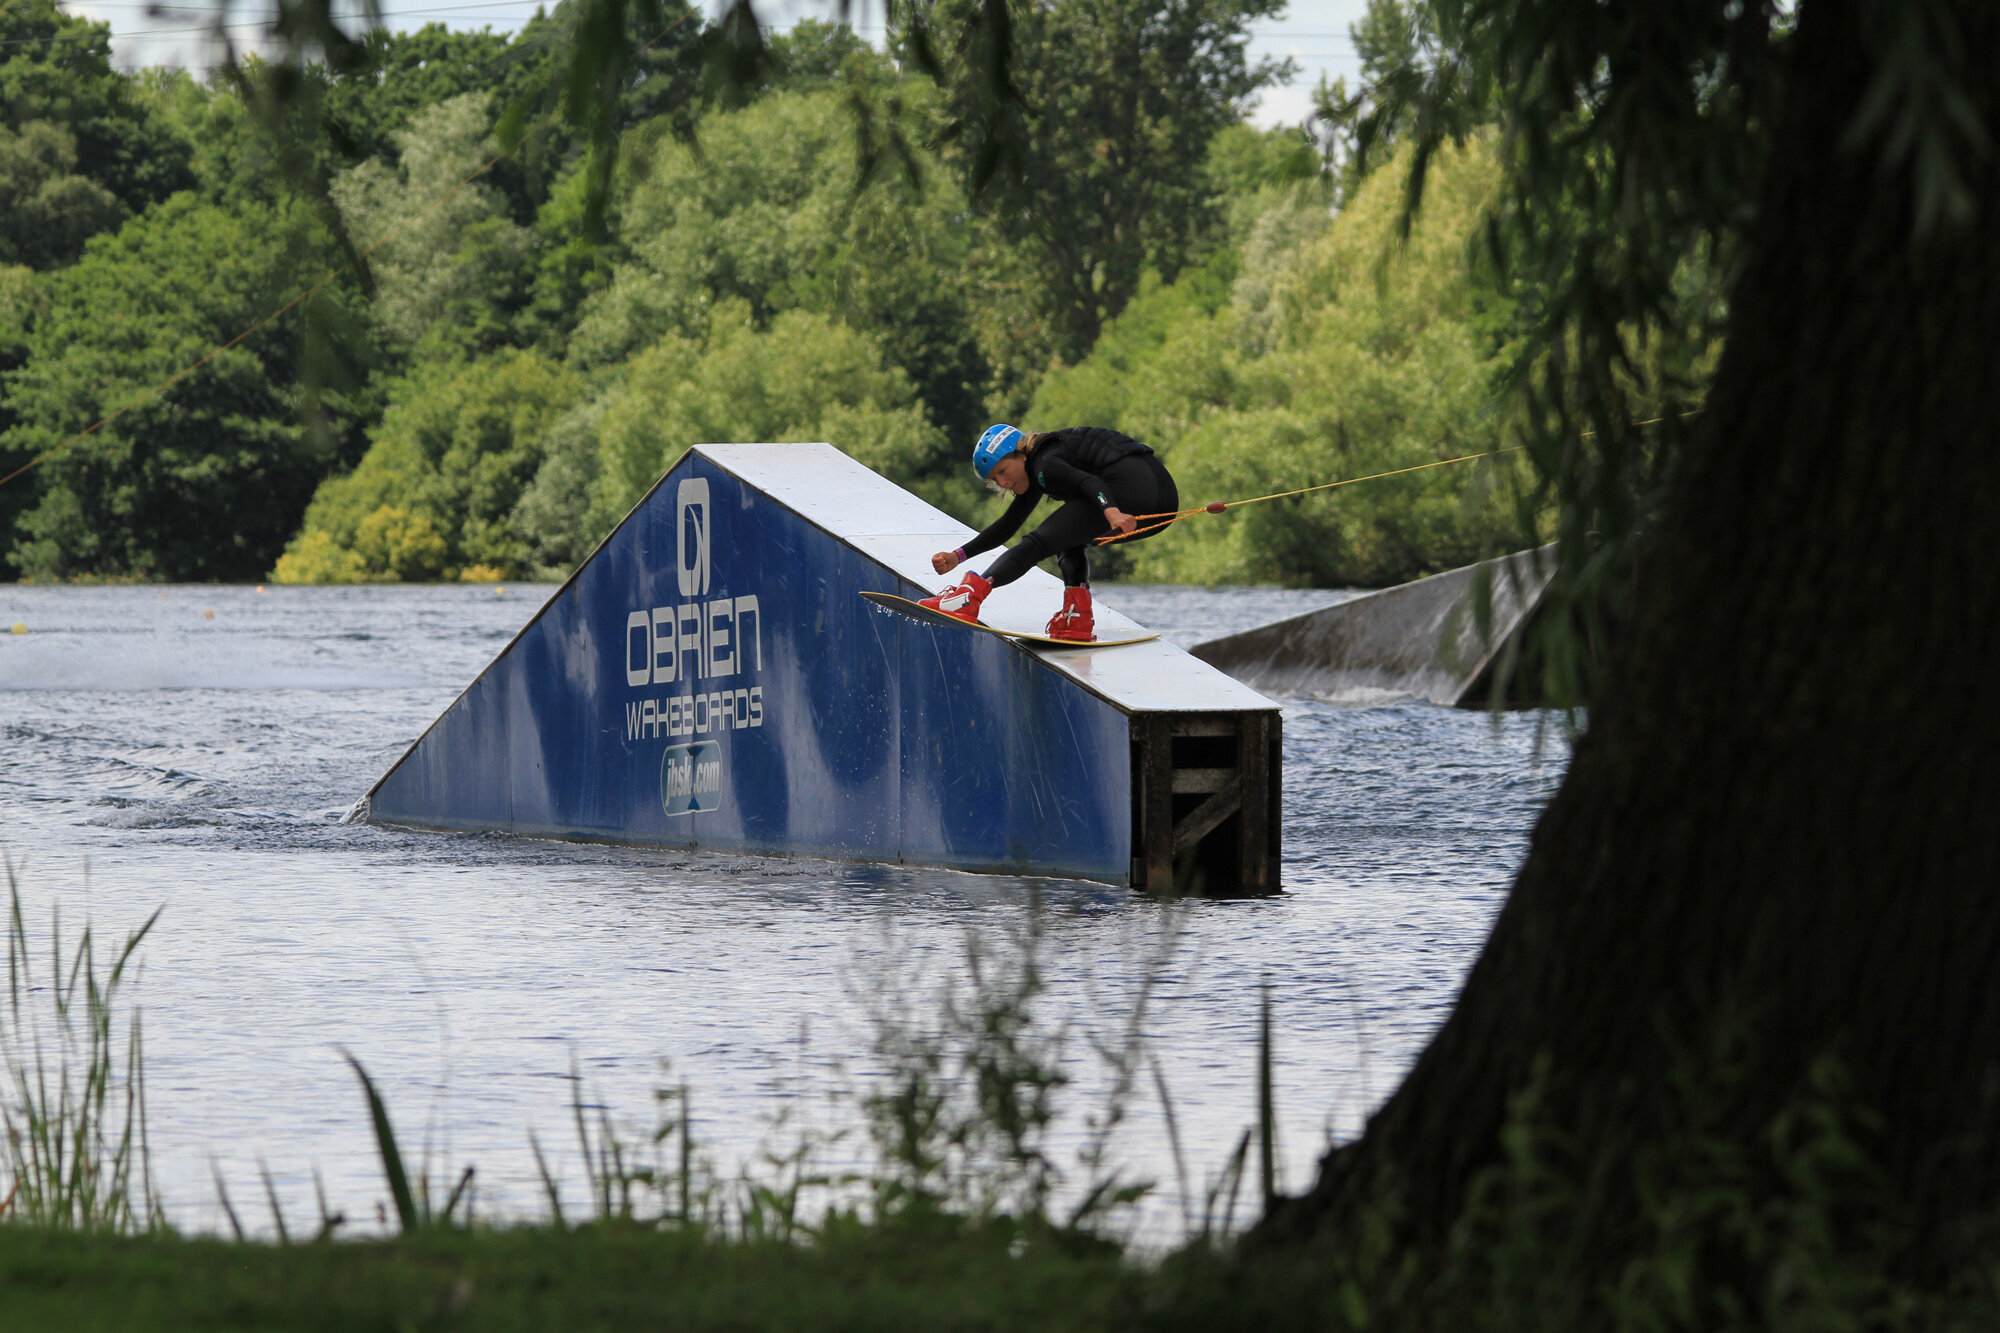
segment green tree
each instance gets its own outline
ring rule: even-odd
[[[1115,425],[1159,449],[1174,470],[1185,502],[1239,499],[1500,448],[1505,309],[1471,247],[1498,192],[1501,167],[1489,136],[1443,156],[1434,170],[1428,209],[1407,243],[1397,236],[1402,193],[1396,172],[1379,172],[1330,220],[1324,185],[1315,181],[1252,192],[1268,206],[1244,235],[1243,246],[1136,298],[1079,365],[1054,371],[1040,386],[1030,420],[1039,429],[1085,420]],[[1527,484],[1512,466],[1480,463],[1377,482],[1365,488],[1257,505],[1222,518],[1199,517],[1128,551],[1130,576],[1164,581],[1371,585],[1398,582],[1516,548],[1522,543],[1514,492]]]
[[[821,89],[851,80],[857,64],[870,77],[883,80],[894,72],[888,56],[869,45],[847,24],[808,18],[798,22],[790,30],[772,35],[769,45],[775,86],[795,90]]]
[[[23,264],[39,269],[54,268],[73,260],[88,236],[121,222],[127,210],[108,189],[78,172],[75,136],[62,126],[46,121],[30,121],[17,131],[0,126],[0,262]]]
[[[516,319],[515,340],[523,345],[532,344],[552,354],[563,355],[590,298],[608,286],[625,255],[615,243],[597,243],[588,236],[588,176],[579,163],[551,189],[534,219],[533,270],[529,280],[527,303]]]
[[[31,337],[34,326],[46,305],[47,289],[32,270],[21,266],[0,267],[0,477],[6,477],[30,462],[32,457],[13,430],[20,422],[4,390],[7,380],[27,362],[31,352]],[[19,514],[34,504],[36,489],[26,475],[0,486],[0,534],[11,534]]]
[[[234,91],[195,79],[185,71],[147,70],[140,87],[154,113],[187,148],[191,186],[208,202],[228,207],[239,200],[268,204],[280,195],[268,146],[260,143],[246,107]]]
[[[935,428],[927,421],[909,379],[899,368],[884,365],[883,348],[870,336],[812,311],[785,311],[759,330],[745,302],[733,299],[717,306],[706,339],[664,338],[624,366],[621,383],[604,398],[597,428],[601,458],[598,517],[600,532],[627,511],[688,446],[707,441],[828,442],[889,476],[913,476],[942,445]]]
[[[506,341],[512,332],[513,314],[527,301],[534,234],[510,221],[504,196],[484,181],[465,183],[492,155],[486,92],[472,92],[417,110],[406,128],[391,135],[398,149],[396,165],[372,159],[335,178],[330,193],[357,245],[370,252],[377,289],[375,312],[388,334],[405,348],[423,344],[432,352],[470,352]]]
[[[530,547],[512,523],[513,511],[546,458],[546,434],[582,391],[576,374],[532,352],[506,349],[472,362],[421,364],[391,390],[391,402],[362,459],[351,473],[327,480],[314,496],[299,534],[276,563],[273,577],[282,582],[412,581],[462,577],[513,577],[530,567]]]
[[[37,316],[44,303],[44,289],[37,281],[36,273],[24,266],[10,265],[0,268],[0,380],[26,363],[30,349],[30,337]],[[4,410],[4,399],[0,399],[0,410]]]
[[[9,560],[28,578],[123,577],[187,580],[259,578],[293,531],[318,478],[341,463],[358,404],[329,395],[324,433],[301,425],[299,318],[284,317],[218,351],[297,295],[328,261],[322,236],[297,207],[224,211],[183,193],[110,234],[94,238],[77,264],[44,278],[43,308],[27,334],[28,361],[8,377],[7,405],[15,420],[0,445],[11,458],[36,457],[131,403],[117,419],[66,447],[38,468],[39,498],[18,523]],[[180,374],[154,397],[148,391]]]
[[[602,468],[600,427],[608,395],[602,394],[577,405],[554,422],[546,436],[546,458],[514,509],[513,526],[524,542],[529,576],[558,582],[579,566],[621,516],[614,501],[599,489]]]
[[[353,68],[337,72],[315,67],[315,74],[325,80],[324,115],[329,136],[352,159],[380,158],[396,166],[401,149],[399,137],[419,111],[470,93],[487,93],[491,128],[525,134],[517,149],[495,165],[486,181],[506,199],[514,222],[529,223],[556,180],[572,166],[580,143],[571,127],[549,121],[559,108],[583,6],[576,0],[563,0],[548,10],[538,10],[516,34],[455,30],[433,23],[411,32],[367,31],[362,40],[366,52]],[[622,87],[618,103],[617,127],[622,131],[664,116],[680,134],[689,132],[699,105],[702,29],[698,14],[682,0],[660,4],[653,21],[629,20],[635,43],[651,42]]]
[[[1310,199],[1331,211],[1334,200],[1316,144],[1303,126],[1262,131],[1244,122],[1223,127],[1208,144],[1204,173],[1227,223],[1218,252],[1242,248],[1253,225],[1277,203]]]
[[[1149,268],[1169,281],[1213,243],[1217,217],[1215,193],[1202,167],[1216,132],[1242,118],[1256,92],[1284,72],[1280,65],[1249,63],[1244,50],[1250,22],[1280,12],[1283,0],[1206,0],[1171,6],[1152,0],[1015,0],[1006,7],[1007,29],[996,31],[990,6],[975,0],[932,0],[909,11],[926,32],[952,35],[940,50],[947,138],[963,176],[1000,232],[1031,266],[1055,354],[1071,362],[1087,353],[1103,322],[1123,310]],[[991,68],[1000,50],[1012,51],[1006,66],[1019,103],[994,103]]]
[[[571,355],[586,366],[614,363],[669,331],[699,337],[713,305],[742,300],[760,327],[789,309],[823,314],[869,334],[913,383],[936,424],[957,438],[977,430],[987,369],[974,326],[976,231],[951,183],[934,172],[921,193],[898,173],[884,173],[856,194],[855,147],[838,92],[776,93],[740,111],[713,115],[703,122],[699,153],[675,140],[662,141],[620,205],[617,224],[633,254],[606,291],[591,299],[571,343]],[[944,460],[927,460],[917,476],[946,468]]]
[[[497,83],[521,62],[508,56],[515,43],[504,32],[452,30],[439,23],[431,23],[411,32],[374,29],[363,36],[367,56],[352,71],[316,71],[325,82],[324,115],[336,144],[354,159],[381,158],[395,166],[403,149],[403,136],[419,112],[469,94],[494,95]]]
[[[132,82],[111,65],[109,24],[93,23],[62,13],[51,0],[3,0],[0,7],[0,103],[6,109],[7,125],[16,129],[38,120],[58,124],[73,134],[82,171],[134,212],[189,185],[187,150],[135,92]]]
[[[1348,187],[1390,153],[1417,124],[1426,86],[1439,58],[1439,40],[1434,7],[1426,0],[1370,0],[1362,18],[1349,27],[1359,67],[1358,89],[1350,91],[1343,76],[1330,82],[1322,77],[1314,93],[1313,127],[1326,154]]]
[[[977,493],[961,468],[932,471],[936,459],[952,452],[926,413],[912,383],[874,336],[813,311],[782,310],[761,328],[741,299],[726,299],[717,305],[700,337],[667,334],[613,370],[601,391],[555,424],[547,438],[548,457],[513,513],[513,527],[527,545],[531,570],[545,577],[560,577],[574,568],[687,447],[713,441],[828,442],[954,512],[970,515],[977,507]]]

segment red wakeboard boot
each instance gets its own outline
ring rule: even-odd
[[[1066,587],[1063,606],[1049,622],[1046,631],[1048,638],[1078,642],[1092,642],[1095,638],[1091,595],[1088,587]]]
[[[983,576],[968,571],[959,583],[933,596],[920,599],[919,605],[971,623],[978,623],[978,615],[981,604],[992,591],[992,584]]]

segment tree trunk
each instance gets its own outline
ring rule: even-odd
[[[1631,1171],[1697,1100],[1707,1135],[1759,1144],[1832,1056],[1888,1201],[1933,1240],[1995,1209],[2000,989],[2000,537],[2000,173],[1994,148],[1963,161],[1978,220],[1928,240],[1915,235],[1911,174],[1886,170],[1880,145],[1842,146],[1876,72],[1877,45],[1858,0],[1804,0],[1770,167],[1708,405],[1641,566],[1633,619],[1563,784],[1539,823],[1525,865],[1450,1018],[1359,1142],[1328,1157],[1313,1190],[1266,1219],[1267,1238],[1318,1230],[1389,1192],[1414,1237],[1438,1240],[1464,1215],[1471,1181],[1503,1156],[1501,1134],[1518,1094],[1538,1088],[1536,1120],[1561,1136],[1578,1171],[1639,1209]],[[1947,0],[1968,94],[1996,144],[2000,9],[1985,0]]]

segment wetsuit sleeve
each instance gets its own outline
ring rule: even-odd
[[[1017,496],[998,519],[965,544],[962,549],[968,558],[1002,545],[1018,531],[1041,498],[1031,490],[1028,494]]]
[[[1114,502],[1107,487],[1099,477],[1076,467],[1052,451],[1049,456],[1035,461],[1036,483],[1053,498],[1060,500],[1079,499],[1090,503],[1100,510],[1112,507]]]

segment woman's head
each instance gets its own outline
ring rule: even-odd
[[[982,434],[973,452],[973,465],[978,476],[997,489],[1022,494],[1028,488],[1025,458],[1031,439],[1014,426],[996,423]]]
[[[998,490],[1018,495],[1025,494],[1029,488],[1026,450],[1020,450],[1000,460],[995,466],[988,479],[988,485]]]

